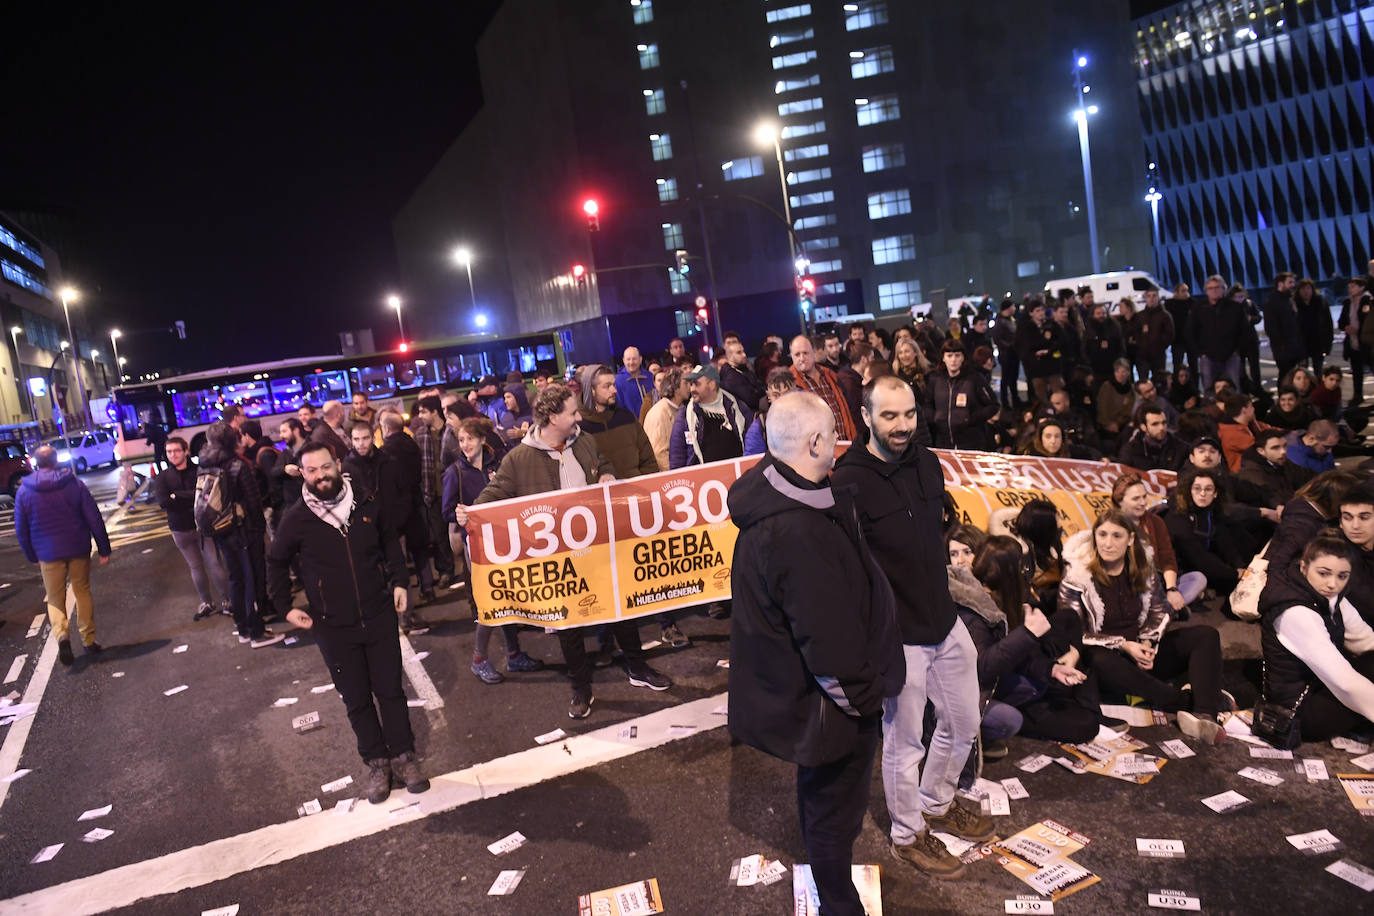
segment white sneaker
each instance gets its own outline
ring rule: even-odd
[[[1214,717],[1207,715],[1200,716],[1185,710],[1177,712],[1178,725],[1183,734],[1209,745],[1219,744],[1226,739],[1226,733],[1223,727],[1217,723]]]
[[[263,636],[258,639],[254,639],[250,641],[251,648],[256,649],[261,648],[282,642],[286,638],[284,634],[278,633],[274,633],[270,630],[265,630]]]

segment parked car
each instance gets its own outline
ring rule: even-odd
[[[12,441],[0,441],[0,481],[4,482],[4,492],[12,496],[16,494],[22,478],[33,471],[29,456],[25,453],[22,443],[16,440]]]
[[[117,466],[118,460],[115,455],[115,437],[110,433],[103,430],[77,433],[66,438],[57,438],[44,443],[57,450],[59,464],[65,464],[70,462],[75,472],[79,474],[99,465]]]

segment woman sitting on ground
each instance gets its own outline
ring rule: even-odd
[[[1225,597],[1238,585],[1240,575],[1254,555],[1238,545],[1248,544],[1248,539],[1225,515],[1225,481],[1216,469],[1192,468],[1181,476],[1175,489],[1171,505],[1163,520],[1177,557],[1178,568],[1186,573],[1202,573],[1207,586]]]
[[[1055,417],[1044,417],[1034,423],[1032,438],[1020,449],[1020,454],[1048,458],[1068,458],[1084,460],[1101,460],[1101,453],[1091,448],[1073,443],[1067,438],[1061,421]]]
[[[971,569],[976,554],[989,537],[983,530],[973,525],[959,524],[950,528],[945,534],[945,543],[949,566],[964,569]]]
[[[1278,526],[1264,554],[1270,570],[1286,568],[1297,561],[1310,541],[1324,529],[1336,523],[1339,518],[1339,506],[1346,493],[1361,481],[1360,477],[1349,471],[1333,470],[1318,474],[1300,488],[1291,501],[1284,505]]]
[[[979,550],[971,569],[950,568],[951,596],[978,652],[977,670],[981,690],[989,697],[984,713],[982,731],[985,758],[997,759],[998,744],[1017,732],[1041,739],[1074,743],[1090,741],[1098,731],[1100,712],[1095,688],[1085,672],[1076,667],[1082,652],[1076,645],[1081,628],[1073,614],[1059,611],[1047,616],[1030,604],[1030,592],[1022,573],[1022,547],[1013,537],[993,536]]]
[[[1049,615],[1058,609],[1058,595],[1064,567],[1062,558],[1063,532],[1059,522],[1058,508],[1051,501],[1041,498],[1032,500],[1023,507],[1009,527],[1011,533],[1021,542],[1023,548],[1022,571],[1032,595],[1032,603]]]
[[[1219,631],[1209,626],[1192,626],[1167,630],[1168,614],[1163,590],[1148,560],[1138,529],[1120,510],[1110,509],[1101,514],[1091,530],[1073,534],[1064,546],[1065,571],[1059,594],[1060,607],[1076,613],[1083,627],[1082,645],[1088,667],[1096,673],[1101,691],[1142,697],[1150,707],[1178,713],[1178,725],[1184,734],[1209,744],[1221,742],[1225,735],[1217,716],[1235,706],[1221,688],[1222,655]],[[1191,691],[1176,687],[1170,680],[1186,674]]]
[[[1115,480],[1112,491],[1112,503],[1136,525],[1144,539],[1153,567],[1161,577],[1167,602],[1176,619],[1186,620],[1190,613],[1189,606],[1201,596],[1208,584],[1205,574],[1194,569],[1180,574],[1177,556],[1167,527],[1163,519],[1151,510],[1152,502],[1143,479],[1139,473],[1129,472]]]
[[[1263,667],[1262,699],[1295,712],[1302,741],[1322,741],[1355,730],[1368,730],[1374,720],[1374,631],[1343,595],[1351,575],[1351,546],[1333,532],[1323,533],[1308,544],[1297,567],[1271,573],[1260,601]]]

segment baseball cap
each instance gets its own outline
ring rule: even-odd
[[[1192,444],[1192,450],[1203,445],[1210,445],[1219,451],[1223,449],[1220,441],[1217,437],[1210,435],[1204,435],[1196,439]]]
[[[693,381],[704,377],[719,383],[720,379],[719,373],[715,366],[709,363],[693,369],[684,375],[684,378],[689,381]]]

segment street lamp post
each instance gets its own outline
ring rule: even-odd
[[[1088,116],[1098,112],[1097,105],[1085,105],[1085,97],[1091,88],[1082,82],[1082,70],[1088,65],[1088,58],[1073,50],[1075,101],[1074,117],[1078,128],[1080,151],[1085,188],[1085,203],[1088,217],[1092,270],[1094,274],[1101,273],[1101,258],[1098,243],[1098,237],[1090,159],[1088,128]]]
[[[400,333],[400,347],[403,351],[406,347],[406,343],[402,318],[402,300],[398,295],[392,294],[387,297],[386,301],[389,307],[393,308],[396,312],[398,324],[398,329]]]
[[[36,424],[38,420],[33,399],[33,394],[21,369],[21,360],[17,340],[18,336],[23,330],[21,326],[16,325],[11,327],[10,331],[15,355],[15,370],[16,380],[20,382],[22,388],[27,396],[30,412],[30,418]]]
[[[453,254],[454,260],[465,267],[470,293],[470,305],[473,323],[478,326],[482,326],[486,323],[480,320],[475,295],[475,288],[473,280],[472,267],[473,256],[471,250],[465,247],[458,247]]]
[[[68,334],[68,339],[72,342],[73,358],[73,364],[77,382],[82,414],[88,428],[93,426],[90,415],[88,402],[81,371],[78,339],[73,334],[69,310],[69,303],[79,297],[75,289],[65,286],[60,292]]]
[[[118,383],[122,383],[122,372],[120,368],[122,364],[118,351],[118,346],[117,341],[122,335],[120,330],[116,329],[112,329],[109,336],[111,341]]]
[[[792,218],[783,156],[780,144],[780,133],[774,125],[762,124],[755,131],[756,140],[763,146],[772,145],[774,152],[779,175],[784,217],[788,233],[788,238],[792,261],[799,277],[809,268],[809,261],[802,256],[797,242]],[[807,333],[809,314],[803,313],[800,318],[802,332]]]

